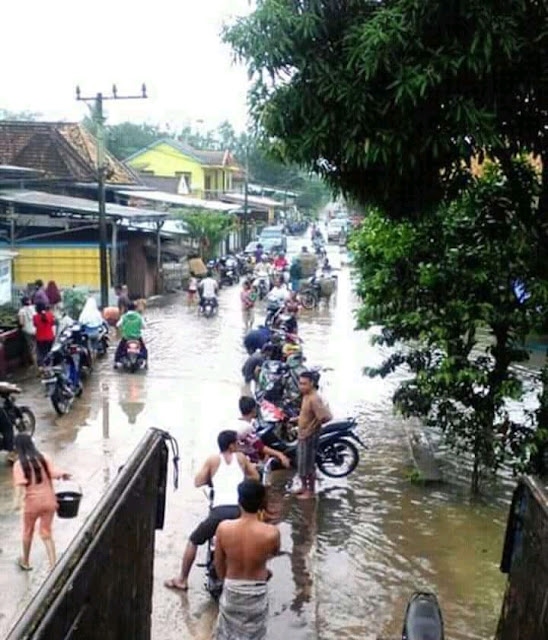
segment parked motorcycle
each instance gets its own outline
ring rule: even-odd
[[[437,597],[433,593],[427,592],[415,592],[411,597],[408,603],[406,611],[402,636],[402,640],[444,640],[444,626],[442,614]]]
[[[83,329],[86,334],[87,335],[91,351],[95,354],[96,357],[102,357],[106,355],[109,345],[109,335],[108,326],[105,321],[98,327],[90,327],[86,325],[83,325]]]
[[[56,412],[60,415],[68,413],[75,398],[80,396],[83,392],[82,373],[84,365],[91,368],[91,359],[88,348],[85,344],[87,337],[81,330],[80,326],[73,325],[61,334],[44,361],[44,369],[42,382]]]
[[[320,432],[316,463],[320,471],[328,477],[337,478],[345,477],[354,471],[359,462],[359,453],[355,442],[365,448],[365,444],[361,440],[355,431],[357,424],[356,418],[350,417],[342,420],[333,420],[323,425]],[[266,422],[259,422],[259,427],[257,434],[265,445],[282,452],[289,458],[293,467],[297,465],[297,441],[289,442],[282,439],[276,431],[276,424]]]
[[[0,382],[0,399],[2,402],[2,410],[5,417],[13,429],[13,437],[19,433],[26,433],[32,436],[35,430],[36,419],[32,411],[29,407],[24,405],[18,406],[15,400],[15,396],[21,393],[21,389],[17,385],[6,382]],[[10,450],[12,447],[6,445],[4,436],[0,431],[0,450]]]
[[[258,401],[266,400],[280,406],[290,406],[298,410],[302,401],[298,385],[299,375],[305,371],[313,372],[315,379],[315,384],[319,386],[320,374],[319,369],[307,368],[304,364],[304,358],[301,352],[290,355],[285,362],[274,360],[266,360],[261,367],[257,381],[256,396]]]
[[[219,259],[218,263],[219,279],[219,286],[231,286],[238,283],[239,279],[237,271],[237,263],[235,259],[231,257]]]

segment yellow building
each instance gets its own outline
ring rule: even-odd
[[[138,173],[145,184],[170,190],[181,195],[190,195],[205,199],[218,199],[223,193],[232,191],[234,176],[242,173],[240,168],[229,151],[198,150],[185,143],[172,139],[163,139],[151,144],[126,159],[126,164]]]

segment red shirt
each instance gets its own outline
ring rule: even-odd
[[[274,267],[277,269],[282,269],[282,270],[286,268],[288,264],[287,259],[284,257],[277,257],[274,261]]]
[[[36,340],[39,342],[44,342],[53,341],[55,337],[53,328],[55,321],[53,314],[49,311],[46,311],[42,314],[36,313],[33,318],[33,323],[36,328]]]

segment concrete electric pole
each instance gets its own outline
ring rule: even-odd
[[[92,103],[92,117],[97,127],[96,135],[97,141],[97,170],[99,213],[99,237],[100,259],[100,295],[102,308],[108,306],[108,280],[107,247],[106,205],[105,182],[105,144],[103,102],[107,100],[130,100],[147,98],[146,87],[143,83],[140,95],[119,96],[115,84],[112,88],[112,95],[106,96],[100,92],[91,97],[85,97],[81,95],[80,87],[76,86],[76,99],[83,102]],[[115,264],[113,272],[117,270]]]

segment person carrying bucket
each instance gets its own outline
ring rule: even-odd
[[[18,457],[13,467],[13,479],[15,490],[15,508],[19,509],[23,505],[23,555],[18,561],[19,567],[26,572],[32,569],[29,563],[31,546],[36,522],[40,521],[39,529],[40,535],[45,545],[49,563],[51,569],[55,565],[56,557],[55,545],[52,536],[52,522],[58,505],[52,484],[52,479],[70,479],[70,474],[56,469],[49,458],[37,450],[29,434],[23,433],[15,436],[15,447]]]

